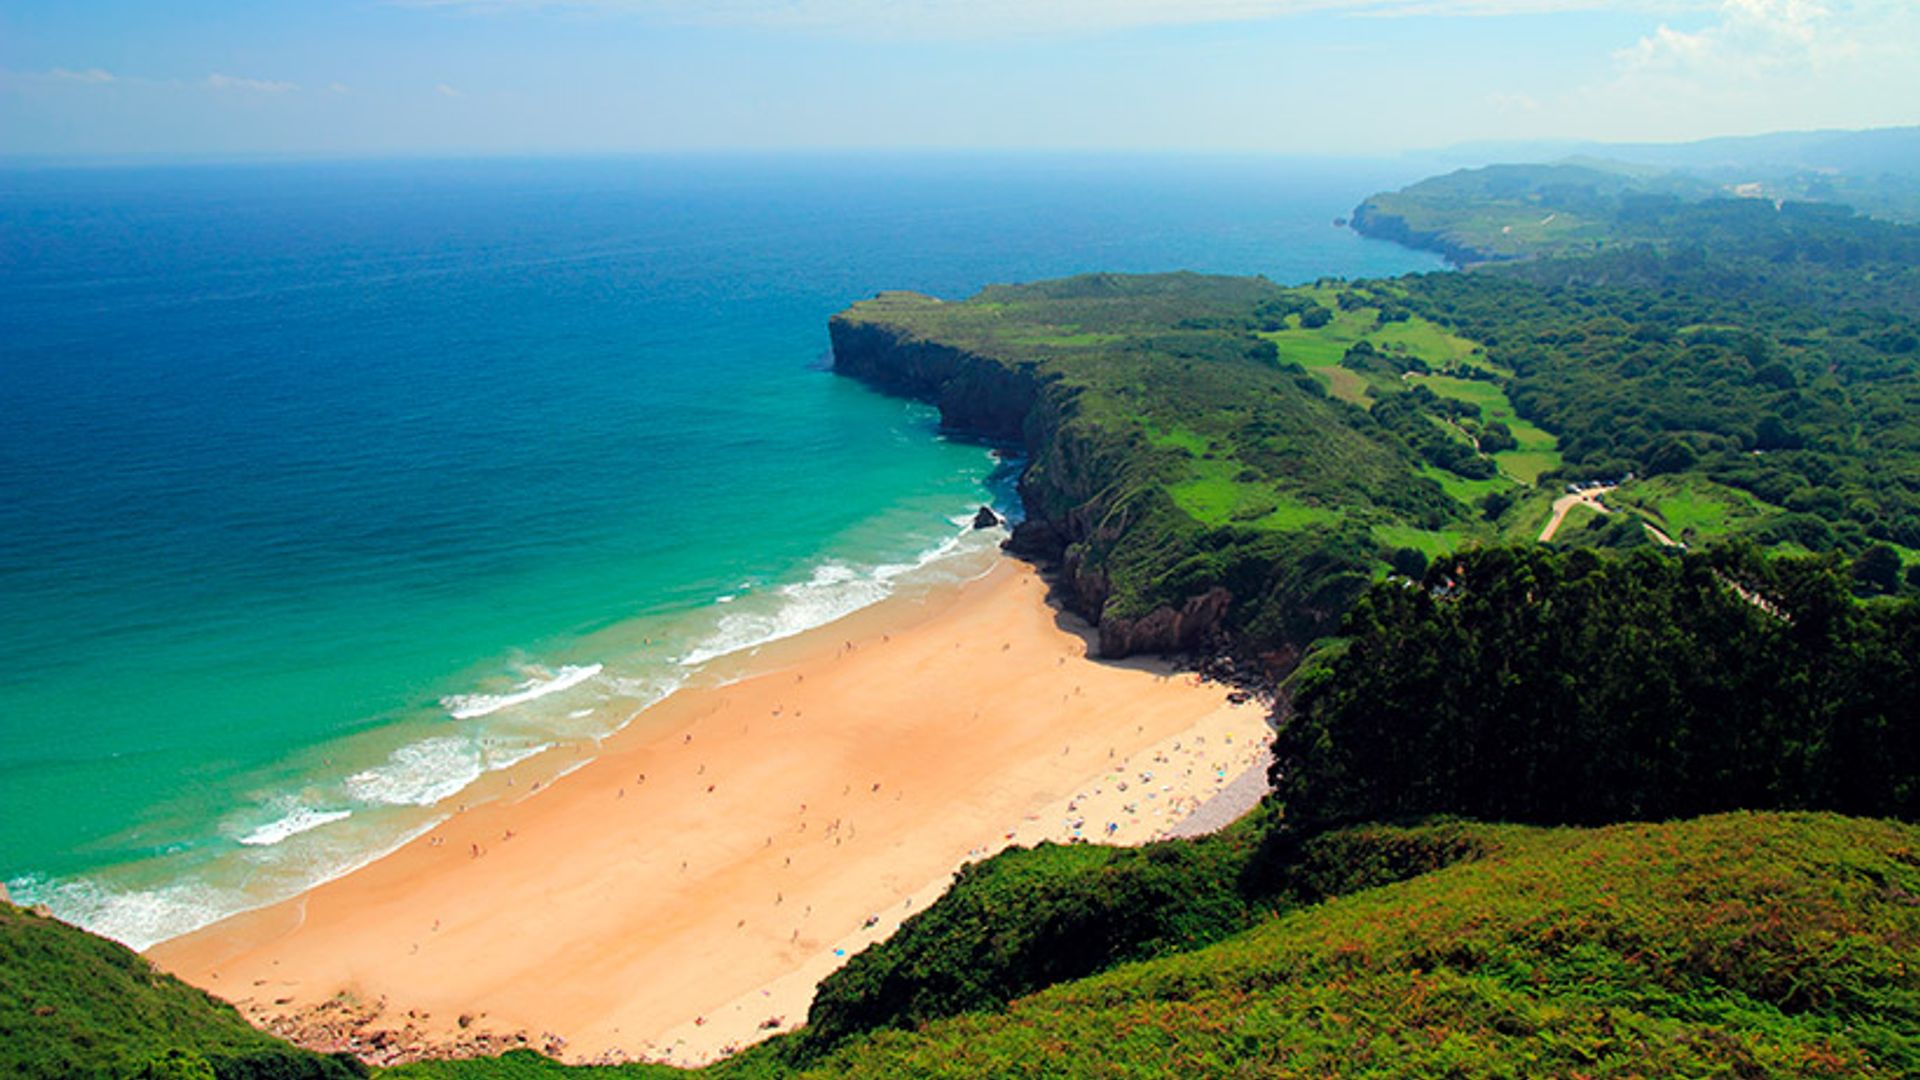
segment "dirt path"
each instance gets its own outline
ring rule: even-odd
[[[1661,546],[1679,548],[1685,546],[1651,523],[1643,521],[1643,525],[1647,533]]]
[[[1603,514],[1612,512],[1600,500],[1601,496],[1613,490],[1613,486],[1605,486],[1567,494],[1556,500],[1552,506],[1552,516],[1540,535],[1539,542],[1544,543],[1549,542],[1560,528],[1569,512],[1576,506],[1584,504]]]

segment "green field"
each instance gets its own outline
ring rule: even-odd
[[[1519,446],[1515,449],[1494,454],[1501,472],[1523,484],[1533,485],[1543,473],[1561,466],[1557,440],[1552,434],[1517,416],[1505,390],[1499,383],[1480,379],[1466,379],[1448,376],[1412,374],[1406,377],[1409,384],[1425,386],[1440,397],[1468,402],[1480,407],[1483,420],[1507,424]]]
[[[1464,478],[1423,463],[1419,468],[1420,475],[1434,481],[1465,510],[1474,507],[1489,494],[1496,491],[1509,491],[1515,486],[1512,480],[1500,477],[1481,480]]]
[[[1560,495],[1554,490],[1535,488],[1518,493],[1517,502],[1500,518],[1498,540],[1507,543],[1530,543],[1536,541],[1550,519],[1553,501]]]
[[[1676,540],[1690,543],[1736,535],[1782,512],[1747,493],[1695,475],[1672,475],[1634,480],[1617,488],[1610,497],[1615,503],[1638,510],[1655,521]]]
[[[1387,525],[1373,527],[1373,534],[1383,546],[1394,548],[1404,547],[1419,550],[1430,558],[1436,558],[1459,549],[1472,534],[1465,530],[1427,530],[1406,526]]]
[[[1565,542],[1583,530],[1589,528],[1599,519],[1609,516],[1582,502],[1570,508],[1555,536],[1556,541]]]
[[[1235,479],[1245,467],[1235,461],[1198,459],[1190,463],[1191,478],[1170,486],[1168,490],[1176,505],[1203,525],[1216,526],[1231,523],[1258,529],[1286,529],[1339,520],[1340,513],[1311,506],[1276,493],[1271,484]]]

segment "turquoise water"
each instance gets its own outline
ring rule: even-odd
[[[930,409],[884,398],[823,370],[828,315],[885,287],[961,296],[985,284],[1092,270],[1203,269],[1293,280],[1433,268],[1433,260],[1330,227],[1365,193],[1414,178],[1380,166],[1224,160],[747,158],[324,164],[0,172],[0,770],[0,873],[16,896],[140,946],[337,874],[432,824],[475,778],[550,745],[590,744],[723,656],[832,620],[911,582],[967,573],[993,541],[960,525],[983,500],[1007,501],[1010,476],[982,447],[941,439]]]

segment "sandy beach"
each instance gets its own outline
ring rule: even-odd
[[[1148,662],[1089,661],[1085,627],[1045,603],[1045,584],[1033,569],[1006,559],[977,582],[895,600],[760,653],[737,683],[680,691],[580,762],[533,761],[493,782],[492,796],[385,858],[287,902],[238,916],[149,950],[159,965],[239,1005],[255,1022],[325,1048],[353,1048],[381,1060],[532,1045],[572,1061],[650,1059],[695,1064],[803,1022],[817,980],[941,895],[957,867],[1008,846],[1045,840],[1136,843],[1164,834],[1263,758],[1267,742],[1263,707],[1228,703],[1227,690]]]

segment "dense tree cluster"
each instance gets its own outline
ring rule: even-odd
[[[1291,820],[1312,824],[1448,812],[1493,820],[1587,823],[1693,815],[1731,808],[1821,808],[1862,815],[1914,817],[1920,807],[1920,602],[1854,599],[1850,571],[1834,559],[1770,559],[1742,546],[1681,555],[1644,550],[1617,557],[1534,548],[1477,550],[1438,561],[1418,584],[1396,579],[1372,587],[1347,614],[1341,644],[1300,676],[1292,718],[1279,732],[1274,778]]]
[[[1858,552],[1874,541],[1920,546],[1920,321],[1885,309],[1814,310],[1749,280],[1739,268],[1745,256],[1639,253],[1617,258],[1543,260],[1526,268],[1525,279],[1506,273],[1431,275],[1408,281],[1410,297],[1423,313],[1486,345],[1489,359],[1514,373],[1507,389],[1519,415],[1559,434],[1566,479],[1613,479],[1624,475],[1693,472],[1746,491],[1785,512],[1757,541]],[[1625,274],[1600,285],[1598,266],[1642,256],[1662,265],[1686,264],[1682,279],[1658,287]]]

